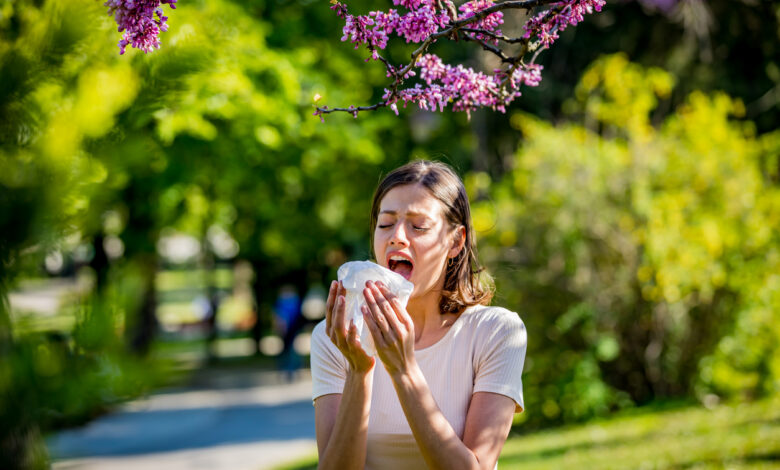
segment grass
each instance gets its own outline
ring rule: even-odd
[[[642,408],[610,418],[583,424],[551,429],[530,434],[510,436],[501,454],[498,468],[505,469],[554,470],[571,468],[584,469],[697,469],[780,469],[780,396],[751,403],[719,405],[713,409],[691,406],[668,410]],[[280,468],[288,470],[316,469],[316,457],[311,457]]]

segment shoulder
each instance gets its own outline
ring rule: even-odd
[[[517,313],[502,307],[477,305],[471,307],[462,313],[462,324],[460,329],[467,331],[466,335],[471,337],[477,347],[492,347],[501,344],[525,344],[527,340],[526,328],[521,318]]]
[[[514,330],[519,329],[525,330],[523,321],[517,313],[502,307],[496,306],[491,306],[477,305],[469,308],[461,314],[463,318],[462,320],[472,328],[491,330],[498,329],[510,329]]]
[[[325,330],[326,322],[323,320],[317,324],[312,332],[311,341],[311,350],[310,354],[312,367],[312,371],[321,367],[329,367],[329,365],[334,365],[343,367],[346,366],[346,360],[335,345],[327,335]]]
[[[312,351],[320,354],[326,350],[329,350],[335,347],[326,333],[326,322],[323,318],[313,329],[311,339]]]
[[[323,319],[316,325],[312,332],[312,337],[325,337],[326,320],[324,319]]]

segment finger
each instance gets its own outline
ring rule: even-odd
[[[356,324],[355,326],[354,321],[350,321],[350,324],[347,337],[349,345],[353,347],[360,347],[359,335],[357,329]]]
[[[336,326],[336,317],[341,318],[338,326],[341,339],[341,344],[344,344],[346,337],[347,329],[345,309],[345,300],[347,292],[341,281],[337,281],[335,285],[335,296],[336,300],[333,309],[333,313],[332,328]],[[339,312],[340,307],[342,311]]]
[[[381,347],[383,347],[387,344],[384,337],[368,307],[365,305],[361,306],[361,310],[363,314],[364,322],[365,326],[367,326],[377,348],[377,350]]]
[[[369,356],[363,348],[359,338],[359,334],[357,328],[354,324],[354,322],[351,322],[349,333],[349,343],[353,354],[359,356],[359,360],[365,362],[369,362],[369,368],[374,366],[376,360],[371,356]]]
[[[363,291],[364,297],[366,300],[366,304],[374,321],[377,326],[380,333],[385,339],[387,343],[392,342],[394,336],[390,329],[390,327],[384,314],[381,312],[371,289],[367,287]]]
[[[370,288],[378,307],[379,312],[383,315],[388,325],[388,329],[398,334],[402,331],[403,326],[401,322],[399,321],[398,316],[390,302],[380,288],[374,283],[370,283]]]
[[[344,305],[345,301],[344,296],[338,295],[334,304],[331,333],[331,338],[336,345],[341,349],[345,346],[346,338],[346,328],[345,309]]]
[[[368,356],[363,348],[360,340],[360,336],[357,328],[353,321],[351,320],[347,338],[350,349],[354,352],[360,352],[363,356]]]
[[[330,332],[332,324],[332,312],[337,295],[337,287],[338,285],[336,281],[332,281],[329,289],[328,296],[326,304],[326,335],[330,337]]]
[[[413,326],[411,319],[401,301],[399,297],[387,288],[385,284],[379,281],[377,285],[388,301],[395,313],[397,318],[401,324],[409,328]]]
[[[338,285],[338,290],[337,288],[339,295],[341,295],[346,296],[347,292],[346,288],[343,285],[342,281],[339,281],[337,287]]]

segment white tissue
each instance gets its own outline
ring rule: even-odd
[[[338,269],[338,279],[343,285],[347,292],[345,300],[347,326],[350,320],[354,323],[360,335],[360,342],[365,352],[370,356],[374,356],[376,352],[372,336],[368,328],[364,326],[361,306],[366,304],[362,291],[366,286],[367,281],[380,281],[393,293],[397,296],[403,307],[406,307],[409,298],[415,286],[399,274],[370,261],[352,261],[344,264]]]

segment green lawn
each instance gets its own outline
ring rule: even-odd
[[[663,411],[641,408],[619,416],[582,425],[562,427],[524,435],[512,435],[505,445],[499,463],[501,469],[557,470],[568,469],[780,469],[780,396],[752,403],[718,406],[711,410],[701,407],[684,407]],[[316,468],[316,459],[310,458],[282,468],[289,469],[301,469]]]

